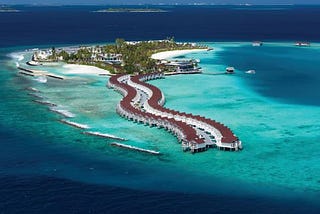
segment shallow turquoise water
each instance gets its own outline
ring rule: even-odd
[[[200,65],[205,72],[201,75],[173,76],[150,82],[160,88],[165,94],[167,107],[209,117],[228,125],[243,142],[244,150],[240,152],[225,152],[212,150],[194,155],[183,153],[175,138],[163,130],[135,124],[119,117],[115,112],[115,107],[121,98],[119,94],[106,88],[107,77],[81,75],[69,80],[61,81],[49,79],[45,85],[31,78],[18,75],[15,65],[19,58],[8,58],[2,61],[1,83],[7,93],[3,94],[5,102],[0,104],[1,124],[5,124],[11,130],[18,131],[37,139],[45,139],[50,145],[41,145],[42,140],[37,141],[40,147],[38,151],[30,151],[30,153],[39,152],[45,156],[36,158],[35,163],[12,167],[9,173],[36,173],[96,183],[103,183],[141,189],[164,189],[172,191],[186,191],[205,192],[218,191],[237,194],[257,194],[281,197],[314,197],[320,190],[319,140],[320,134],[320,108],[316,105],[297,104],[292,101],[262,93],[257,88],[268,90],[272,85],[263,85],[263,78],[268,75],[263,72],[266,66],[271,68],[275,65],[261,62],[280,57],[270,54],[270,50],[260,49],[260,63],[245,63],[238,58],[232,61],[230,57],[236,52],[238,56],[255,57],[256,50],[248,51],[248,43],[208,43],[216,50],[209,52],[191,54],[187,56],[201,59]],[[32,102],[35,98],[29,95],[25,88],[31,86],[37,88],[46,99],[59,105],[61,109],[68,110],[76,116],[71,121],[89,125],[92,131],[100,131],[129,139],[126,143],[144,148],[160,151],[164,154],[158,158],[112,147],[108,145],[114,141],[83,135],[81,131],[57,121],[63,117],[49,111],[47,107]],[[265,47],[269,49],[273,47],[288,54],[280,56],[289,61],[299,58],[299,63],[308,67],[311,58],[298,57],[311,50],[305,48],[291,53],[292,45],[278,43]],[[235,66],[237,70],[235,75],[212,75],[223,70],[230,65]],[[59,74],[63,73],[63,68],[59,66],[45,69]],[[258,72],[254,75],[249,75],[244,73],[252,65]],[[48,155],[51,150],[60,155],[62,159]],[[314,58],[311,66],[316,66],[320,63]],[[4,55],[15,50],[3,50]],[[294,84],[302,80],[300,75]],[[46,159],[50,159],[45,164],[41,161]],[[318,48],[310,48],[317,53]]]

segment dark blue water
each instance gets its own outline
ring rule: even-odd
[[[56,176],[41,175],[42,167],[38,166],[41,163],[54,166],[53,160],[58,159],[68,165],[77,165],[76,161],[85,163],[88,162],[72,155],[67,144],[64,150],[60,149],[56,149],[54,145],[48,147],[44,140],[29,135],[21,136],[14,131],[2,127],[0,133],[2,150],[0,160],[0,207],[1,213],[75,213],[123,213],[127,212],[132,213],[305,213],[319,213],[320,206],[301,200],[295,199],[272,198],[253,195],[249,196],[233,194],[228,195],[216,194],[197,194],[178,192],[171,192],[159,189],[158,191],[142,190],[136,190],[114,186],[93,184],[60,178]],[[134,166],[116,166],[115,162],[111,163],[105,162],[107,174],[116,174],[126,167],[131,171]],[[24,169],[30,170],[34,164],[34,168],[30,172],[26,173]],[[73,148],[73,152],[81,151]]]
[[[6,54],[14,50],[1,49],[0,57],[1,65],[0,81],[2,88],[0,92],[2,100],[0,122],[0,213],[129,213],[273,213],[319,213],[319,207],[303,201],[256,196],[241,196],[215,194],[211,192],[207,194],[177,193],[159,190],[158,192],[133,188],[121,188],[113,186],[92,184],[61,178],[54,170],[64,165],[70,176],[79,180],[91,180],[87,178],[81,178],[82,174],[74,170],[81,167],[99,166],[105,174],[101,179],[111,179],[128,170],[140,175],[139,163],[115,161],[106,154],[106,160],[97,162],[99,151],[87,152],[85,143],[91,144],[89,140],[70,128],[64,133],[59,125],[50,125],[50,122],[58,120],[53,116],[48,115],[46,109],[33,106],[22,87],[29,85],[27,80],[10,73],[10,68],[5,67]],[[297,40],[320,41],[320,7],[302,7],[260,8],[224,7],[166,7],[169,13],[136,14],[110,13],[89,13],[93,10],[101,9],[101,7],[33,7],[19,6],[21,13],[0,13],[0,47],[21,46],[33,45],[70,44],[98,42],[109,42],[119,37],[129,40],[160,39],[173,36],[178,40],[198,41],[233,40]],[[290,82],[285,82],[281,89],[281,93],[289,92]],[[303,87],[318,81],[310,76]],[[247,65],[238,60],[239,68],[246,69]],[[105,150],[105,143],[96,143],[101,150]],[[78,148],[69,144],[76,143],[84,147]],[[273,79],[260,78],[271,83]],[[144,183],[143,177],[139,177],[139,182]],[[234,50],[229,49],[229,57]],[[66,133],[70,134],[69,138],[65,139]],[[18,99],[21,106],[15,105]],[[11,86],[20,85],[18,89]],[[262,62],[257,58],[255,62]]]
[[[178,40],[213,41],[220,40],[224,41],[229,40],[298,40],[319,41],[320,31],[318,27],[320,23],[320,7],[316,6],[258,7],[164,7],[170,13],[91,13],[91,11],[107,7],[86,6],[70,7],[17,7],[22,13],[0,13],[0,46],[65,43],[85,43],[92,42],[113,41],[117,38],[122,37],[129,40],[162,39],[172,35]]]
[[[319,48],[311,48],[295,47],[293,44],[289,45],[270,45],[266,44],[260,48],[253,47],[249,44],[239,47],[226,48],[220,55],[221,64],[234,65],[239,69],[242,74],[242,78],[246,80],[252,87],[256,91],[263,95],[282,102],[300,104],[320,106],[320,94],[315,92],[320,91],[320,75],[319,71],[320,62],[314,59],[320,58],[320,53]],[[245,75],[242,73],[250,69],[256,69],[256,75]]]
[[[1,197],[0,202],[1,213],[104,213],[318,213],[319,210],[315,206],[297,201],[278,201],[264,198],[252,197],[242,198],[244,197],[192,194],[187,194],[168,192],[136,191],[122,188],[107,186],[92,185],[47,177],[34,177],[20,176],[18,177],[1,177],[0,192]]]

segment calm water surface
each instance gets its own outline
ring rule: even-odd
[[[204,71],[202,75],[174,76],[150,82],[164,91],[167,107],[206,116],[225,123],[240,137],[245,147],[242,152],[232,153],[210,150],[204,153],[194,155],[183,153],[175,138],[165,131],[132,123],[121,118],[115,112],[115,107],[121,98],[119,94],[104,87],[108,78],[91,75],[69,75],[70,79],[65,81],[50,80],[44,85],[31,78],[17,74],[16,63],[24,64],[30,54],[26,53],[26,49],[40,46],[49,47],[54,44],[68,44],[110,41],[119,36],[130,39],[155,39],[173,35],[182,40],[211,41],[219,39],[232,40],[253,40],[257,39],[282,40],[293,40],[298,39],[315,40],[320,32],[306,30],[301,32],[296,25],[291,25],[291,18],[298,14],[304,13],[300,21],[305,29],[315,29],[319,8],[285,8],[281,11],[273,9],[240,10],[236,8],[170,8],[170,13],[153,15],[147,14],[104,14],[88,13],[95,8],[44,7],[34,8],[24,7],[24,12],[15,14],[0,14],[0,27],[7,30],[1,32],[0,69],[1,98],[0,109],[1,144],[0,157],[0,210],[4,213],[41,213],[45,212],[86,213],[100,213],[106,210],[117,213],[129,210],[150,213],[163,211],[181,213],[247,212],[276,213],[285,211],[293,213],[318,213],[320,182],[319,147],[318,143],[320,127],[319,89],[319,44],[314,42],[310,48],[293,47],[293,42],[267,42],[261,47],[253,48],[249,42],[207,43],[215,51],[186,55],[200,60]],[[89,125],[94,130],[129,138],[128,144],[161,151],[163,156],[155,157],[110,147],[112,141],[84,135],[81,131],[60,123],[62,116],[49,111],[47,107],[33,102],[36,98],[28,92],[27,87],[34,87],[41,91],[37,94],[58,105],[62,109],[75,115],[72,121]],[[225,27],[234,20],[243,24],[253,17],[264,22],[279,23],[275,25],[261,25],[257,22],[237,28]],[[224,70],[226,66],[234,66],[237,74],[230,76],[213,74]],[[67,69],[60,66],[40,68],[66,76]],[[179,20],[188,20],[190,12],[197,15],[184,24],[176,25]],[[195,21],[199,26],[197,33],[189,28]],[[165,26],[159,18],[174,20]],[[254,68],[257,74],[249,75],[244,72]],[[34,25],[23,25],[35,20],[43,20]],[[281,23],[287,23],[287,28],[279,27]],[[221,19],[226,13],[230,15],[228,19]],[[270,35],[263,32],[277,32]],[[272,14],[273,19],[266,19]],[[105,22],[97,21],[106,18]],[[147,18],[153,22],[146,22]]]

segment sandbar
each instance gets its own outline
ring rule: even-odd
[[[64,72],[67,74],[85,74],[102,75],[110,75],[110,72],[107,70],[103,69],[93,66],[86,65],[72,64],[65,64],[64,66],[63,64]]]

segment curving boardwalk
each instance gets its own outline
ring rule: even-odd
[[[152,126],[162,127],[173,133],[178,139],[182,143],[182,147],[184,151],[198,152],[207,150],[207,148],[214,147],[225,150],[232,150],[236,151],[242,148],[241,142],[232,132],[229,128],[222,124],[213,120],[203,117],[164,108],[165,98],[162,92],[156,87],[145,82],[146,81],[163,77],[163,73],[153,73],[149,74],[144,74],[133,76],[122,74],[113,76],[109,79],[108,86],[109,88],[113,88],[121,93],[124,97],[117,106],[117,113],[130,120],[143,123]]]

